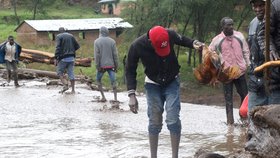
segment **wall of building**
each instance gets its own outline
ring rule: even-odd
[[[33,44],[40,45],[47,45],[54,44],[55,42],[55,38],[58,33],[59,32],[38,32],[29,25],[27,23],[23,23],[17,30],[17,41],[23,43]],[[93,44],[94,40],[98,38],[99,36],[99,30],[91,30],[87,31],[69,31],[69,33],[73,34],[73,35],[76,39],[79,42],[83,42],[91,44]],[[115,32],[118,30],[110,30],[110,32],[109,36],[117,41],[119,41],[117,37],[117,33]]]

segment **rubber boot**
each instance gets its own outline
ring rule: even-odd
[[[100,82],[96,83],[98,84],[98,88],[101,94],[101,98],[102,97],[100,101],[102,102],[106,102],[106,100],[103,90],[102,83]]]
[[[231,104],[227,104],[226,107],[227,122],[228,125],[232,125],[234,123],[233,110],[233,105]]]
[[[63,85],[63,89],[58,93],[63,93],[69,89],[68,84],[68,82],[66,78],[64,77],[66,76],[60,76],[60,79]]]
[[[170,133],[171,142],[172,152],[172,158],[178,158],[179,147],[180,139],[181,134],[174,134]]]
[[[157,158],[157,153],[158,143],[158,139],[159,135],[153,135],[149,134],[149,138],[150,148],[151,158]]]
[[[71,93],[74,94],[75,92],[75,80],[70,80],[72,90]]]
[[[114,99],[116,102],[117,100],[117,90],[116,86],[113,86]]]
[[[7,70],[7,82],[10,83],[11,79],[11,70]]]
[[[18,79],[18,75],[17,72],[14,71],[13,74],[14,79],[14,83],[15,87],[19,87]]]

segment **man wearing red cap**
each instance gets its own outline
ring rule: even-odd
[[[135,95],[137,80],[136,82],[137,71],[136,71],[139,60],[140,59],[145,68],[145,72],[146,76],[145,81],[145,88],[148,107],[147,112],[149,119],[149,126],[148,126],[150,146],[151,158],[157,158],[158,136],[161,131],[163,118],[162,115],[165,108],[166,114],[166,123],[171,136],[172,158],[177,158],[181,133],[181,122],[179,117],[180,109],[180,95],[179,72],[180,67],[173,46],[178,45],[198,49],[202,47],[203,43],[178,34],[174,30],[166,29],[160,26],[154,26],[145,34],[136,39],[131,45],[128,54],[126,68],[127,90],[128,88],[129,102],[130,110],[134,113],[138,113],[138,102]]]

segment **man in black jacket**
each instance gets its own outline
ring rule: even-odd
[[[68,81],[65,75],[65,71],[67,71],[68,77],[70,80],[72,91],[71,93],[75,93],[75,85],[74,68],[76,53],[76,49],[77,51],[80,47],[73,35],[69,33],[67,33],[63,27],[60,27],[59,30],[60,33],[56,36],[56,41],[55,60],[55,65],[57,65],[57,73],[63,85],[63,89],[59,92],[61,93],[65,93],[64,92],[69,89],[68,86]]]
[[[269,47],[270,55],[270,60],[279,60],[280,58],[280,13],[279,15],[280,9],[280,0],[272,0],[270,16],[270,49]],[[270,67],[269,70],[268,76],[269,78],[268,83],[269,95],[269,99],[268,104],[280,104],[280,66],[275,66],[277,67]],[[265,44],[264,36],[265,30],[265,26],[263,22],[261,26],[260,24],[260,30],[258,34],[258,42],[261,48],[261,51],[264,52]]]
[[[145,83],[146,95],[148,107],[149,126],[148,126],[150,146],[151,156],[153,158],[157,158],[158,137],[162,127],[162,115],[165,108],[166,114],[166,119],[165,121],[170,132],[172,149],[172,158],[177,158],[181,133],[181,122],[179,117],[180,111],[180,93],[179,72],[180,66],[173,48],[175,44],[191,48],[195,48],[197,49],[201,48],[203,44],[200,42],[181,35],[172,30],[164,28],[160,26],[154,26],[145,34],[136,39],[131,45],[128,54],[126,68],[127,90],[128,88],[129,102],[130,110],[134,113],[138,113],[138,102],[135,95],[136,87],[137,66],[140,59],[145,68],[145,75],[146,73]]]
[[[249,33],[248,42],[250,49],[250,65],[248,75],[249,80],[248,81],[248,98],[249,96],[248,103],[248,111],[250,111],[256,106],[268,105],[268,98],[265,90],[264,81],[264,74],[260,73],[256,75],[254,73],[254,69],[264,63],[265,59],[264,55],[260,48],[257,40],[257,36],[260,30],[260,26],[263,22],[265,13],[265,0],[250,0],[250,4],[252,5],[252,8],[256,15],[256,16],[251,22],[249,26]]]

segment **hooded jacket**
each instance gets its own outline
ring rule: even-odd
[[[96,67],[97,69],[102,68],[106,69],[109,68],[109,69],[112,68],[117,69],[118,67],[118,54],[115,40],[109,37],[109,30],[105,27],[104,26],[100,28],[99,37],[94,42],[94,56]]]

